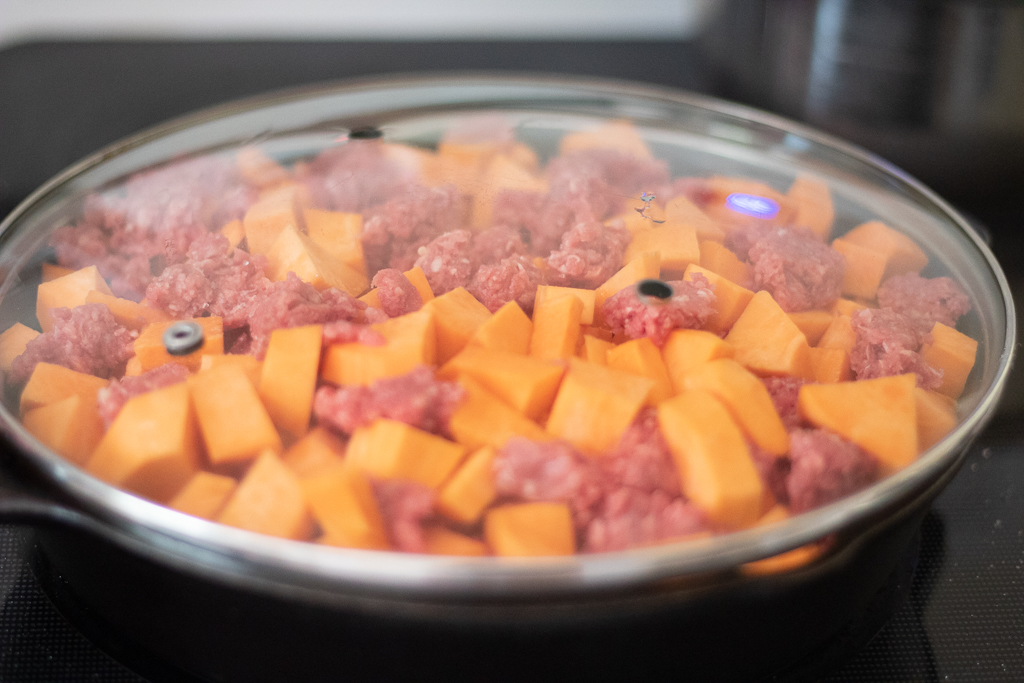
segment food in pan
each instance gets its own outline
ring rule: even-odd
[[[894,227],[874,219],[832,238],[835,211],[826,182],[800,174],[787,189],[737,177],[673,177],[630,124],[619,121],[563,136],[557,154],[544,162],[495,118],[482,117],[429,149],[383,141],[373,130],[359,130],[313,158],[282,165],[256,148],[180,161],[135,175],[117,188],[89,196],[80,217],[51,236],[56,262],[45,264],[36,299],[37,328],[17,322],[0,335],[0,362],[26,428],[46,445],[98,478],[178,510],[265,534],[346,547],[462,555],[533,556],[612,551],[764,525],[830,503],[910,464],[957,424],[956,404],[974,364],[977,342],[955,328],[971,301],[950,277],[921,277],[930,260],[921,247]]]

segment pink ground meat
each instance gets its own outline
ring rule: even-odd
[[[680,483],[678,470],[660,431],[656,410],[652,408],[644,408],[623,435],[618,445],[599,461],[608,481],[615,485],[629,487],[647,493],[661,491],[671,496],[680,496]]]
[[[401,271],[393,269],[381,269],[374,276],[370,285],[376,289],[381,304],[380,308],[390,317],[396,317],[419,310],[423,304],[422,295]]]
[[[924,278],[914,272],[888,278],[880,287],[877,294],[879,307],[890,308],[902,315],[922,334],[930,332],[936,321],[953,328],[959,318],[971,310],[970,299],[956,283],[948,277]]]
[[[252,255],[240,249],[229,250],[229,241],[218,233],[208,233],[194,241],[189,248],[184,262],[168,266],[146,289],[146,299],[152,307],[165,311],[175,318],[193,318],[207,315],[222,316],[225,329],[240,327],[247,323],[251,309],[271,286],[271,282],[264,275],[267,260],[261,255]]]
[[[358,343],[370,346],[382,346],[386,344],[386,338],[381,334],[367,325],[362,325],[344,321],[333,321],[325,324],[323,330],[323,342],[324,346],[333,344]]]
[[[787,481],[787,489],[791,511],[797,513],[819,507],[862,489],[877,479],[879,473],[877,460],[854,444],[822,429],[810,430],[797,430],[791,433],[791,471]]]
[[[435,296],[440,296],[459,287],[465,287],[469,282],[476,268],[473,256],[471,232],[465,230],[456,230],[439,236],[426,245],[419,247],[415,266],[422,270]]]
[[[755,290],[768,290],[783,310],[789,312],[827,308],[840,296],[845,272],[845,260],[843,256],[812,234],[794,229],[776,229],[759,240],[749,249],[749,259],[752,267]]]
[[[405,375],[378,380],[369,386],[347,386],[339,388],[324,385],[318,389],[314,399],[313,412],[319,423],[350,435],[356,428],[367,426],[377,419],[385,418],[403,422],[424,431],[447,436],[450,418],[463,398],[464,391],[458,383],[436,380],[430,368],[419,366]]]
[[[587,552],[606,552],[646,545],[681,537],[707,530],[708,526],[703,513],[695,506],[678,497],[672,497],[662,491],[646,492],[626,487],[610,492],[604,499],[597,515],[586,529],[584,547]]]
[[[726,233],[723,244],[742,261],[749,262],[750,258],[750,249],[760,240],[777,229],[773,225],[757,222],[733,227]]]
[[[571,287],[595,289],[621,268],[623,256],[632,236],[625,228],[614,225],[603,225],[595,221],[579,222],[563,235],[559,249],[548,257],[547,279],[550,284]]]
[[[791,468],[790,458],[777,456],[765,451],[753,443],[749,443],[751,458],[764,486],[768,489],[779,503],[787,505],[789,496],[787,486],[787,481]]]
[[[29,341],[23,353],[14,359],[7,379],[10,384],[18,384],[28,380],[38,362],[46,362],[103,378],[122,375],[127,362],[134,354],[133,344],[138,334],[119,325],[106,305],[94,303],[77,306],[73,309],[57,308],[51,311],[53,326],[51,330],[40,335]]]
[[[573,226],[581,222],[592,222],[596,220],[594,213],[587,203],[576,197],[557,199],[538,193],[514,190],[504,190],[495,197],[492,212],[493,225],[522,232],[529,237],[529,254],[546,257],[560,246],[563,235]]]
[[[921,388],[930,389],[938,387],[942,378],[942,371],[928,365],[918,351],[920,347],[920,337],[908,319],[890,308],[877,309],[865,309],[855,312],[851,317],[851,324],[858,338],[850,354],[850,367],[857,379],[869,379],[903,374],[912,372],[917,375],[917,383]]]
[[[105,426],[109,428],[125,404],[133,397],[175,384],[186,380],[190,374],[186,367],[177,363],[168,363],[136,376],[130,376],[112,380],[108,386],[100,389],[97,396],[99,413],[104,422]]]
[[[433,514],[434,494],[433,490],[415,481],[403,480],[375,480],[372,485],[388,536],[393,548],[399,551],[421,553],[426,551],[423,522]]]
[[[302,281],[293,273],[289,272],[285,281],[271,283],[251,307],[248,319],[251,342],[249,353],[263,359],[272,330],[339,321],[360,321],[364,316],[366,304],[337,289],[329,288],[319,292],[311,285]]]
[[[787,431],[798,428],[802,423],[797,404],[800,387],[805,383],[804,379],[788,376],[780,377],[766,377],[761,380],[769,392],[774,406]]]
[[[467,288],[477,299],[493,312],[509,301],[515,301],[528,314],[532,313],[538,285],[543,281],[543,273],[529,257],[516,254],[493,264],[483,265],[477,270]]]
[[[416,179],[416,171],[399,163],[396,158],[388,154],[385,144],[379,140],[350,140],[342,144],[324,151],[308,164],[296,164],[295,177],[309,189],[316,206],[338,211],[351,212],[361,212],[384,203],[406,192]]]
[[[668,283],[673,289],[674,295],[666,301],[642,301],[633,286],[625,288],[605,301],[602,310],[605,321],[614,333],[625,335],[632,339],[648,337],[659,347],[663,346],[672,330],[678,329],[694,329],[702,327],[712,312],[715,298],[713,285],[702,275],[696,273],[691,281],[675,281]]]
[[[460,228],[463,223],[464,204],[461,194],[452,186],[433,188],[415,186],[397,195],[385,203],[365,212],[362,239],[368,272],[372,275],[381,268],[390,267],[402,271],[410,269],[419,257],[418,249],[444,233]]]
[[[496,226],[475,234],[473,238],[473,258],[476,262],[484,265],[493,264],[514,255],[523,255],[527,253],[527,247],[522,238],[520,231],[506,226]]]
[[[579,530],[585,528],[594,517],[595,508],[603,497],[604,479],[599,469],[592,461],[575,451],[570,445],[560,442],[536,442],[520,437],[512,437],[498,453],[493,464],[495,486],[499,496],[524,501],[567,502],[573,514],[574,522]]]
[[[589,206],[597,220],[602,220],[621,210],[626,198],[639,195],[642,191],[655,192],[669,183],[668,167],[665,161],[639,158],[613,150],[603,149],[589,149],[557,157],[548,164],[547,173],[550,183],[550,193],[553,199],[579,198]]]

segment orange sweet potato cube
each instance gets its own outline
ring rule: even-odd
[[[615,345],[611,342],[592,335],[583,335],[583,346],[578,355],[585,360],[598,365],[607,365],[607,354]]]
[[[274,330],[271,334],[259,384],[259,394],[268,413],[276,426],[291,436],[297,438],[305,434],[309,426],[313,397],[317,381],[323,332],[323,325],[308,325],[300,327]]]
[[[90,266],[41,284],[37,288],[36,315],[43,332],[49,332],[53,326],[51,311],[58,307],[74,308],[87,302],[88,292],[95,290],[112,297],[111,291],[95,266]]]
[[[833,304],[829,311],[834,315],[851,316],[854,312],[868,308],[866,304],[848,299],[838,298]]]
[[[656,203],[649,203],[638,198],[630,198],[625,200],[625,206],[622,212],[604,221],[605,226],[614,224],[625,228],[634,234],[668,222],[664,208]],[[673,225],[683,225],[678,222]]]
[[[41,264],[41,282],[47,282],[75,272],[74,269],[64,267],[54,264],[45,262]]]
[[[306,478],[319,475],[344,464],[345,443],[338,437],[323,427],[319,426],[310,431],[285,451],[281,460],[301,478]]]
[[[403,273],[410,282],[419,292],[424,303],[431,301],[435,298],[426,276],[417,265]]]
[[[720,358],[732,358],[735,352],[734,348],[717,335],[704,330],[676,330],[671,333],[662,349],[662,355],[676,393],[682,392],[685,387],[685,378],[688,373],[705,362]]]
[[[846,266],[842,288],[843,295],[857,297],[868,300],[875,298],[878,288],[882,281],[887,265],[887,257],[885,253],[850,242],[843,238],[838,238],[832,241],[832,248],[844,256],[846,262]]]
[[[546,428],[549,433],[569,442],[585,453],[596,455],[603,454],[616,445],[643,405],[647,402],[656,382],[648,378],[621,372],[573,358],[555,400]]]
[[[601,124],[596,129],[568,133],[562,137],[559,143],[559,155],[565,155],[591,149],[602,149],[615,151],[641,159],[652,159],[653,157],[647,145],[633,124],[626,120],[613,120]]]
[[[606,300],[623,289],[630,286],[643,279],[658,278],[660,274],[661,264],[660,252],[646,252],[630,261],[615,274],[595,290],[595,320],[599,322],[602,320],[601,309]]]
[[[223,336],[223,323],[222,318],[215,316],[191,320],[203,327],[204,341],[202,346],[192,353],[180,356],[168,354],[163,339],[164,332],[178,321],[154,322],[143,328],[134,343],[135,356],[139,358],[143,372],[171,362],[183,365],[194,371],[199,369],[204,355],[219,355],[224,353]]]
[[[477,329],[492,316],[490,311],[463,287],[459,287],[426,303],[423,308],[433,311],[436,317],[437,349],[437,361],[443,364],[464,348]]]
[[[822,336],[832,323],[836,315],[829,311],[815,310],[807,311],[793,312],[788,314],[790,318],[794,323],[804,334],[809,345],[813,346],[817,345]]]
[[[406,479],[418,482],[430,488],[436,488],[443,483],[465,455],[466,448],[462,445],[394,420],[381,418],[375,421],[368,427],[358,428],[351,437],[346,455],[346,465],[358,468],[373,477],[383,479]]]
[[[795,214],[796,206],[793,200],[763,183],[746,178],[722,176],[712,176],[708,181],[711,197],[704,210],[707,215],[721,224],[727,232],[731,229],[754,221],[765,225],[790,224]],[[739,213],[729,206],[728,197],[735,193],[754,195],[770,199],[778,204],[779,210],[774,217],[761,219],[744,213]]]
[[[830,236],[834,220],[834,208],[830,192],[826,183],[812,176],[801,174],[796,177],[786,196],[795,204],[794,224],[799,227],[807,228],[823,240],[827,240]]]
[[[459,382],[466,391],[465,397],[450,419],[449,428],[455,440],[470,450],[475,450],[488,445],[500,449],[512,436],[522,436],[535,440],[547,440],[551,438],[538,424],[532,421],[484,388],[470,377],[461,376]]]
[[[479,519],[485,508],[493,502],[497,495],[494,483],[493,463],[497,452],[493,447],[485,446],[470,454],[438,492],[435,506],[440,513],[455,521],[468,524],[474,523]]]
[[[699,243],[700,256],[699,265],[705,269],[723,277],[741,287],[749,289],[752,284],[752,274],[750,265],[741,261],[735,254],[720,243],[712,240],[704,240]]]
[[[170,316],[164,312],[130,300],[121,299],[96,290],[86,293],[86,303],[101,303],[107,306],[118,323],[129,329],[140,330],[150,323],[172,320]]]
[[[814,381],[821,383],[830,383],[848,381],[853,379],[849,358],[849,352],[841,348],[815,348],[810,349],[812,367],[814,372]]]
[[[228,240],[229,244],[228,254],[230,254],[245,238],[245,232],[244,225],[241,220],[235,219],[223,225],[220,230],[220,234]]]
[[[947,396],[939,393],[915,387],[914,391],[917,423],[918,447],[923,452],[944,438],[957,425],[956,403]]]
[[[817,426],[827,429],[856,444],[877,457],[885,474],[901,469],[913,461],[918,453],[916,408],[914,390],[917,377],[911,373],[892,377],[828,384],[807,384],[800,388],[798,407],[803,417]]]
[[[267,254],[268,262],[267,275],[274,281],[284,281],[289,272],[293,272],[302,280],[311,284],[319,291],[331,287],[344,291],[353,296],[357,296],[365,292],[369,285],[366,275],[315,243],[308,237],[300,232],[293,226],[289,225],[282,229]]]
[[[594,324],[595,290],[545,285],[539,285],[537,291],[534,308],[547,306],[556,299],[568,296],[579,298],[583,306],[579,322],[585,325]]]
[[[110,384],[107,380],[50,363],[40,362],[36,366],[22,392],[20,400],[20,411],[22,416],[32,409],[57,402],[73,395],[81,395],[94,398],[98,390]]]
[[[186,384],[180,383],[136,396],[126,403],[97,446],[85,468],[92,474],[109,483],[134,492],[158,502],[167,502],[189,481],[198,469],[199,453],[200,448],[195,414]]]
[[[476,229],[482,229],[491,226],[492,220],[494,199],[503,190],[514,190],[547,194],[548,184],[545,178],[520,165],[516,160],[504,154],[495,154],[484,168],[480,183],[477,187],[472,200],[471,225]]]
[[[427,553],[435,555],[468,556],[484,556],[489,555],[489,551],[485,543],[460,533],[438,526],[429,526],[424,529],[424,540]]]
[[[636,230],[624,256],[624,262],[629,262],[645,253],[656,252],[660,254],[660,270],[681,273],[692,263],[700,263],[701,256],[695,228],[686,224],[674,222],[667,222],[662,224],[656,224],[645,230]]]
[[[574,296],[566,296],[547,300],[535,306],[533,318],[533,334],[531,338],[530,355],[536,358],[551,360],[565,360],[574,355],[580,334],[580,320],[583,308],[581,300]]]
[[[567,503],[542,502],[507,505],[489,510],[484,517],[484,538],[496,556],[549,556],[572,555],[576,549],[575,534],[571,514]]]
[[[368,385],[382,378],[403,375],[419,365],[434,365],[436,361],[436,316],[430,308],[397,317],[373,326],[387,340],[384,346],[371,346],[358,343],[349,343],[329,346],[324,356],[320,375],[327,381],[341,385]]]
[[[182,489],[168,502],[168,507],[194,516],[209,520],[215,520],[231,496],[237,488],[238,483],[234,478],[203,471],[196,473]]]
[[[684,384],[686,390],[703,389],[712,393],[720,400],[750,439],[766,452],[780,457],[789,451],[789,437],[765,385],[754,375],[733,359],[723,358],[702,364],[687,374]]]
[[[367,275],[365,260],[361,238],[363,226],[362,214],[356,213],[339,212],[314,209],[303,209],[303,216],[307,231],[310,240],[332,256],[364,276]]]
[[[834,317],[829,326],[818,340],[817,344],[817,348],[822,349],[840,349],[849,353],[853,348],[857,340],[857,335],[852,326],[850,317],[846,315],[839,315]]]
[[[509,301],[498,309],[495,313],[478,327],[467,344],[467,348],[473,347],[525,355],[529,353],[531,340],[533,333],[533,323],[515,301]]]
[[[655,383],[648,397],[648,405],[654,405],[674,395],[675,391],[660,350],[648,338],[644,337],[623,343],[608,350],[606,358],[608,368],[653,379]]]
[[[880,221],[871,221],[857,226],[842,237],[845,242],[857,245],[883,254],[886,263],[883,280],[891,276],[921,271],[928,263],[928,257],[920,247],[909,237],[893,229]]]
[[[729,331],[744,311],[754,296],[754,292],[744,288],[724,277],[704,268],[691,264],[684,273],[684,280],[692,280],[694,274],[698,273],[706,277],[714,288],[715,298],[714,310],[705,323],[704,329],[717,334]]]
[[[103,436],[104,426],[97,407],[96,395],[75,394],[56,402],[34,408],[25,414],[23,420],[25,428],[46,446],[77,465],[83,465],[90,457]]]
[[[38,331],[20,323],[16,323],[0,334],[0,368],[5,374],[10,372],[13,360],[24,352],[27,343],[39,335]]]
[[[125,377],[141,375],[143,371],[141,361],[137,356],[134,356],[127,361],[124,375]]]
[[[813,379],[813,370],[810,360],[809,347],[805,336],[767,291],[761,291],[754,295],[725,338],[735,348],[735,360],[759,375],[791,375],[807,379]]]
[[[933,367],[943,371],[941,383],[936,390],[953,398],[958,398],[962,393],[968,377],[975,363],[978,342],[953,328],[936,322],[931,331],[932,341],[924,345],[921,350],[922,358]]]
[[[473,348],[467,348],[447,363],[440,372],[438,376],[449,377],[468,376],[531,420],[536,420],[549,411],[564,372],[562,365],[541,360],[534,357]]]
[[[659,426],[680,473],[682,489],[688,498],[704,512],[713,524],[729,529],[743,528],[754,523],[761,514],[763,487],[742,432],[725,407],[714,395],[704,389],[685,392],[657,406]]]
[[[201,360],[199,370],[207,370],[229,364],[237,365],[243,370],[254,386],[258,386],[261,378],[263,366],[263,362],[258,360],[253,356],[241,354],[224,354],[220,355],[204,355]]]
[[[260,148],[253,145],[248,145],[239,149],[236,155],[236,162],[240,175],[249,183],[263,189],[269,188],[289,180],[289,172],[277,162],[268,156]]]
[[[367,549],[385,550],[390,547],[380,510],[370,482],[366,475],[357,468],[341,467],[301,482],[306,499],[314,517],[324,531],[322,542],[331,545]]]
[[[692,202],[684,195],[680,195],[670,200],[665,206],[665,213],[667,221],[690,226],[694,229],[699,240],[711,240],[720,242],[725,238],[725,233],[722,227]]]
[[[288,226],[296,230],[302,229],[301,216],[301,208],[310,201],[304,188],[296,184],[286,183],[264,193],[247,211],[243,220],[246,238],[250,253],[268,256],[281,232]]]
[[[217,519],[220,523],[259,533],[296,540],[308,540],[313,534],[313,522],[301,483],[294,473],[284,465],[274,452],[267,450],[259,455],[224,506]]]
[[[193,400],[198,420],[207,450],[209,461],[215,465],[247,461],[267,450],[277,453],[282,451],[281,439],[253,384],[242,368],[236,365],[224,365],[192,375],[187,381]]]

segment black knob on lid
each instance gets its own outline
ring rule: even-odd
[[[672,287],[667,283],[658,279],[645,279],[639,281],[636,285],[636,291],[641,298],[652,298],[660,300],[668,300],[673,296],[674,292]]]
[[[171,355],[178,356],[187,355],[199,349],[204,344],[204,332],[202,326],[193,321],[180,321],[169,327],[164,333],[162,338],[166,351]]]

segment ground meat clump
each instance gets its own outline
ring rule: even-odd
[[[338,211],[360,213],[394,198],[407,191],[415,180],[416,174],[414,170],[403,166],[395,156],[389,154],[387,146],[381,140],[349,140],[344,144],[321,152],[314,160],[307,164],[300,163],[295,165],[295,177],[309,189],[315,205]]]
[[[789,312],[827,308],[840,296],[845,272],[845,258],[811,233],[789,229],[778,229],[771,232],[757,241],[749,250],[749,260],[751,264],[755,289],[768,291],[783,310]]]
[[[440,235],[458,228],[463,224],[463,198],[453,186],[434,188],[416,186],[381,205],[365,213],[362,240],[368,272],[372,274],[382,268],[390,267],[402,271],[411,269],[419,256],[418,250]]]
[[[749,447],[752,461],[764,485],[772,494],[778,503],[787,504],[789,497],[787,486],[787,481],[791,468],[791,462],[788,457],[781,457],[769,453],[753,443],[749,443]]]
[[[520,231],[506,226],[497,226],[475,234],[473,238],[473,259],[480,264],[493,264],[514,255],[522,255],[527,253],[527,246],[524,242]]]
[[[389,539],[393,548],[405,552],[422,553],[426,551],[426,546],[423,527],[423,521],[432,515],[434,500],[433,490],[418,482],[406,480],[377,480],[373,482],[374,492]]]
[[[329,322],[323,326],[323,346],[334,344],[357,343],[369,346],[382,346],[386,344],[386,338],[381,334],[367,325],[361,325],[342,320]]]
[[[247,325],[251,308],[271,284],[264,274],[267,259],[260,255],[252,255],[240,249],[231,250],[228,240],[220,234],[208,233],[192,242],[184,262],[168,266],[146,289],[146,301],[155,308],[166,311],[175,318],[192,318],[208,315],[221,316],[225,330]]]
[[[661,160],[641,158],[615,150],[605,149],[587,149],[557,157],[548,164],[547,174],[550,184],[550,194],[554,199],[574,198],[585,202],[599,221],[620,210],[626,198],[636,195],[643,191],[654,191],[669,184],[668,164]]]
[[[604,319],[613,332],[625,335],[632,339],[648,337],[659,347],[663,346],[669,335],[674,329],[696,329],[702,327],[713,311],[715,297],[713,285],[701,274],[695,274],[691,281],[675,281],[668,283],[673,289],[673,295],[669,300],[646,301],[641,299],[634,287],[627,287],[606,300],[601,308]]]
[[[862,309],[851,315],[851,325],[856,333],[856,342],[850,353],[850,366],[857,380],[899,375],[912,372],[916,374],[918,387],[932,390],[941,384],[942,371],[931,367],[918,352],[920,341],[919,334],[906,318],[889,308],[877,309]]]
[[[625,228],[612,225],[603,225],[595,221],[579,222],[563,235],[559,250],[551,253],[547,260],[548,267],[547,278],[551,284],[571,287],[596,288],[612,276],[621,267],[624,254],[632,235]]]
[[[586,529],[584,547],[587,552],[603,552],[626,549],[681,537],[708,530],[708,526],[704,515],[696,506],[678,497],[672,497],[662,491],[646,492],[626,487],[609,493],[603,501],[598,514]]]
[[[582,222],[593,222],[597,220],[593,211],[586,202],[576,197],[556,199],[544,194],[518,190],[503,190],[497,194],[493,202],[492,219],[494,225],[518,231],[529,238],[529,253],[545,258],[560,246],[563,236],[570,228]]]
[[[433,293],[438,296],[468,284],[476,268],[471,245],[472,239],[471,233],[465,230],[456,230],[437,237],[425,246],[419,247],[415,266],[420,268],[424,273]]]
[[[749,250],[765,236],[777,230],[774,226],[760,222],[754,222],[733,227],[725,235],[723,243],[725,247],[731,251],[742,261],[749,262],[750,258]]]
[[[510,301],[514,301],[528,314],[532,313],[538,285],[542,283],[543,273],[530,258],[522,255],[513,255],[493,264],[483,265],[475,273],[467,289],[492,312]]]
[[[802,423],[797,404],[800,388],[806,381],[802,379],[790,376],[766,377],[761,380],[767,389],[772,400],[774,406],[787,431],[798,428]]]
[[[371,284],[377,291],[382,310],[390,317],[396,317],[419,310],[423,304],[422,295],[401,271],[393,269],[382,269],[374,275]]]
[[[329,288],[319,292],[311,285],[301,280],[293,273],[289,272],[285,281],[272,283],[253,306],[249,316],[249,332],[252,339],[250,353],[262,359],[268,345],[271,332],[276,329],[289,328],[306,325],[327,323],[339,320],[348,321],[358,321],[363,318],[366,304],[337,289]]]
[[[918,332],[924,334],[930,332],[936,322],[954,328],[958,318],[971,310],[970,300],[960,287],[949,277],[923,278],[915,272],[888,278],[880,287],[877,294],[879,307],[890,308],[904,316]]]
[[[493,467],[495,488],[499,496],[532,502],[567,502],[573,514],[574,523],[579,530],[585,528],[593,519],[596,505],[603,499],[604,480],[600,471],[592,461],[575,451],[570,445],[560,442],[536,442],[520,437],[512,437],[496,456]]]
[[[317,390],[314,400],[313,411],[319,423],[348,434],[360,427],[368,426],[376,419],[385,418],[403,422],[424,431],[447,436],[450,418],[463,398],[464,391],[458,383],[437,381],[429,367],[420,366],[399,377],[381,379],[368,386],[349,386],[338,388],[324,385]]]
[[[644,408],[623,435],[615,448],[599,461],[609,481],[615,484],[632,488],[648,493],[661,491],[671,496],[678,496],[680,492],[679,474],[666,443],[661,435],[656,412],[653,408]]]
[[[29,341],[23,353],[14,359],[7,379],[10,384],[18,384],[28,380],[38,363],[45,362],[62,366],[80,372],[103,378],[122,375],[127,362],[134,354],[133,344],[139,333],[127,329],[119,324],[105,304],[92,303],[78,306],[73,309],[55,308],[51,312],[53,326],[51,330],[40,335]]]
[[[821,429],[811,430],[797,430],[791,433],[791,471],[787,481],[787,488],[790,508],[796,514],[834,501],[865,487],[877,479],[879,472],[878,462],[873,456],[836,435]]]
[[[109,385],[99,390],[97,397],[99,413],[104,422],[105,426],[109,428],[125,404],[133,397],[185,381],[189,376],[189,370],[183,365],[176,363],[168,363],[136,376],[127,376],[120,379],[113,379]]]

